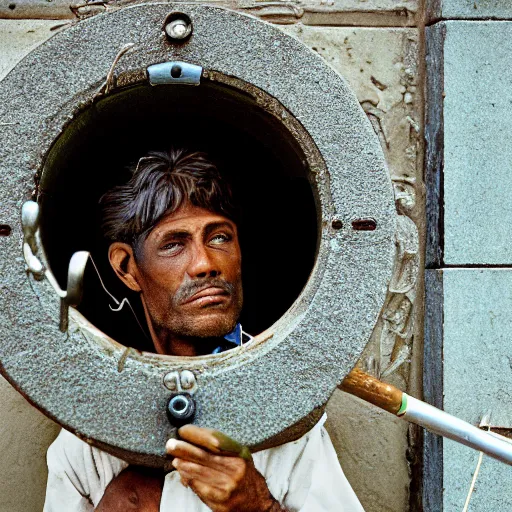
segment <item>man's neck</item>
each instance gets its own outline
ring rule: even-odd
[[[179,337],[165,329],[156,328],[148,317],[148,325],[152,340],[157,354],[168,355],[183,356],[188,357],[199,356],[212,353],[212,351],[218,343],[215,338],[205,338],[183,337]]]
[[[170,337],[163,337],[166,338],[164,342],[160,342],[160,337],[152,339],[157,353],[162,354],[181,356],[195,356],[199,355],[197,348],[197,344],[187,339],[182,339]]]
[[[155,329],[150,320],[148,320],[148,325],[156,353],[165,355],[188,356],[188,357],[201,355],[197,348],[197,340],[190,338],[183,338],[177,337],[165,329]]]

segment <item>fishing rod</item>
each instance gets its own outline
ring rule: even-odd
[[[345,378],[339,388],[344,391],[356,396],[398,417],[422,427],[429,431],[447,438],[482,452],[508,465],[512,465],[512,440],[490,431],[485,431],[471,424],[411,396],[392,385],[383,382],[355,367]]]

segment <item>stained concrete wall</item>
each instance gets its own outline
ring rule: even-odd
[[[316,51],[349,81],[380,138],[394,183],[398,211],[411,222],[403,222],[410,239],[424,230],[424,202],[422,182],[422,111],[423,107],[421,57],[422,40],[421,17],[417,15],[418,6],[415,0],[370,0],[363,5],[359,0],[336,0],[332,2],[303,0],[293,3],[241,2],[239,9],[278,24],[286,31]],[[415,430],[400,420],[337,390],[328,405],[328,429],[346,474],[368,512],[399,512],[416,508],[415,479],[411,488],[415,462],[419,456]],[[41,510],[46,476],[44,462],[45,449],[56,434],[57,427],[30,406],[4,381],[0,381],[0,432],[5,433],[2,439],[2,466],[0,470],[0,512],[29,512]],[[367,370],[419,396],[421,371],[422,305],[421,269],[423,236],[419,248],[412,242],[408,248],[415,258],[405,267],[397,264],[397,271],[406,269],[407,278],[401,293],[390,293],[362,362]],[[0,71],[3,76],[25,53],[78,16],[87,16],[110,8],[108,4],[74,5],[59,0],[54,2],[26,0],[0,3],[0,15],[8,19],[0,20]]]

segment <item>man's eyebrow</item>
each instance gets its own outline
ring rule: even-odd
[[[204,232],[206,236],[219,229],[225,228],[229,228],[230,230],[234,230],[234,226],[231,222],[227,221],[222,221],[218,222],[215,222],[208,224],[205,228]]]
[[[170,229],[165,231],[158,237],[158,241],[161,242],[168,239],[182,239],[180,240],[191,238],[191,233],[187,231],[181,230],[174,230]]]

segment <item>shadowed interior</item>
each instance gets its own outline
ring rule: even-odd
[[[244,308],[241,321],[245,331],[255,335],[269,327],[282,316],[297,298],[306,283],[314,264],[317,247],[317,218],[314,193],[308,181],[308,168],[303,151],[284,125],[258,105],[251,96],[237,89],[205,80],[199,86],[170,85],[153,87],[141,85],[107,96],[76,115],[63,131],[48,153],[40,182],[38,200],[41,206],[41,231],[43,243],[50,266],[61,286],[65,286],[68,263],[73,252],[80,250],[90,251],[107,288],[120,302],[125,296],[129,299],[140,321],[142,329],[127,306],[119,313],[109,309],[116,304],[102,288],[92,265],[88,264],[84,284],[84,298],[78,309],[98,328],[122,344],[143,350],[152,351],[139,298],[124,287],[113,272],[107,259],[107,245],[100,234],[98,200],[108,189],[129,179],[127,167],[148,151],[182,147],[195,151],[205,151],[232,184],[236,200],[241,206],[240,236],[243,260]]]

